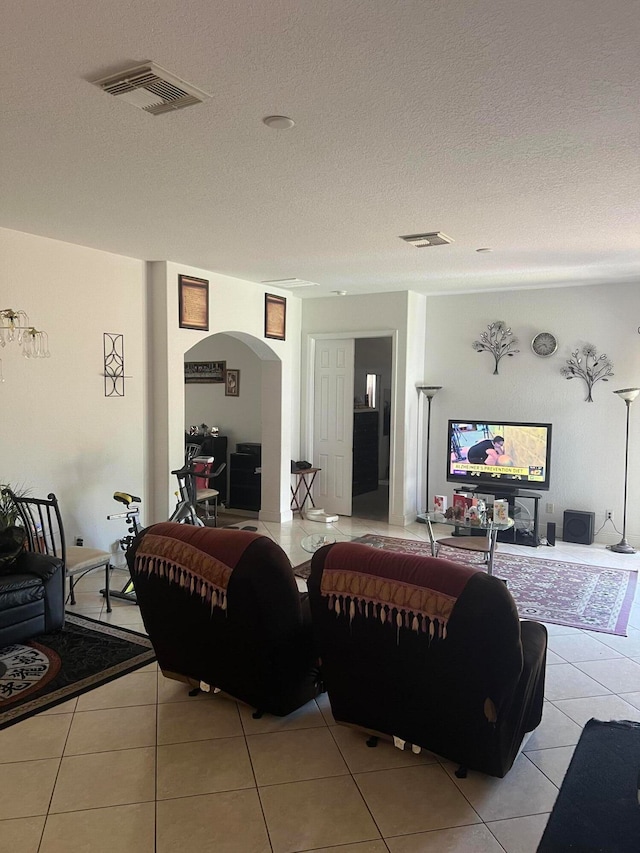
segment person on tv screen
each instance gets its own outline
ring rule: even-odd
[[[474,464],[478,464],[497,465],[500,458],[504,457],[504,438],[499,435],[492,439],[488,439],[481,441],[469,448],[467,456],[467,462]]]

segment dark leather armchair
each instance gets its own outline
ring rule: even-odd
[[[520,622],[514,601],[503,581],[475,568],[440,559],[380,550],[356,543],[336,543],[315,552],[308,584],[314,627],[322,661],[323,677],[335,719],[377,735],[394,736],[413,745],[424,747],[465,767],[501,777],[510,769],[526,732],[533,730],[541,721],[546,657],[546,628],[537,622]]]
[[[201,681],[221,690],[263,712],[285,716],[318,694],[318,678],[308,603],[298,592],[290,561],[280,546],[265,536],[245,531],[197,527],[166,522],[147,527],[137,538],[127,556],[141,614],[163,673],[197,688]]]
[[[62,561],[57,558],[23,551],[10,566],[4,566],[0,574],[0,647],[22,642],[38,635],[58,630],[63,627],[65,614],[64,603],[64,583],[65,579]]]

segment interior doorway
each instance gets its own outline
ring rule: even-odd
[[[389,516],[390,453],[391,443],[392,351],[392,337],[373,337],[355,339],[354,369],[353,477],[352,482],[352,516],[356,517],[387,521]]]
[[[341,337],[319,336],[315,339],[313,383],[313,462],[321,469],[315,502],[331,514],[389,520],[391,487],[393,475],[392,452],[394,336],[393,332],[379,334],[345,335]]]

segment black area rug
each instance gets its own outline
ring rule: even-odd
[[[640,849],[640,806],[638,800],[640,761],[640,723],[621,721],[604,722],[592,719],[585,725],[538,849],[538,853],[637,853]]]
[[[149,639],[145,635],[79,615],[67,613],[64,628],[60,632],[45,634],[23,643],[0,648],[0,729],[8,726],[133,671],[154,661],[155,655]]]

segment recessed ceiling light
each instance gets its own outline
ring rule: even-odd
[[[494,251],[493,250],[493,248],[489,247],[484,247],[476,249],[476,252],[481,253],[485,253]]]
[[[290,129],[296,124],[290,117],[274,115],[272,116],[268,116],[263,119],[263,123],[272,129]]]

